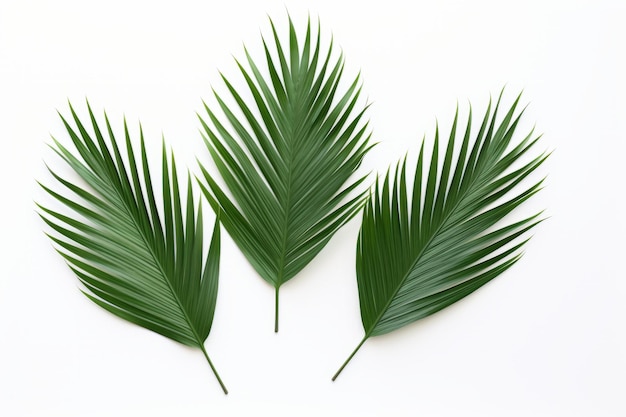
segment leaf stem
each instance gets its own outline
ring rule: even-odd
[[[207,353],[203,345],[199,345],[204,355],[207,360],[209,365],[218,381],[225,395],[227,395],[228,391],[216,370]]]
[[[275,316],[274,329],[275,333],[277,333],[279,328],[279,287],[275,287]]]
[[[339,369],[332,378],[332,381],[335,381],[336,379],[350,361],[361,347],[368,338],[370,336],[366,335],[361,341],[358,345]]]

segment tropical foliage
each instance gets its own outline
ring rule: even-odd
[[[490,103],[477,133],[473,133],[471,111],[459,147],[457,137],[458,110],[441,160],[439,134],[437,129],[430,159],[425,156],[423,141],[419,154],[411,191],[407,185],[406,160],[398,164],[394,172],[388,172],[382,184],[376,183],[374,194],[366,203],[357,245],[356,270],[362,322],[365,334],[361,342],[335,375],[333,381],[368,338],[385,334],[435,313],[468,295],[505,271],[519,260],[529,231],[541,221],[538,214],[516,221],[503,221],[505,217],[540,190],[542,180],[525,186],[521,184],[548,156],[542,153],[524,160],[538,140],[531,132],[516,145],[513,138],[523,111],[516,115],[519,96],[500,122],[496,122],[500,99],[492,112]]]
[[[204,257],[202,210],[195,205],[190,179],[187,175],[187,197],[184,205],[173,155],[169,157],[163,144],[162,159],[162,201],[157,202],[142,133],[140,133],[140,153],[136,157],[126,123],[124,127],[126,153],[124,157],[105,114],[108,145],[90,107],[89,114],[93,135],[88,132],[70,105],[75,128],[61,116],[77,155],[55,139],[53,149],[80,177],[82,184],[64,178],[50,170],[57,183],[54,187],[42,186],[62,209],[40,206],[40,215],[53,231],[49,236],[85,288],[83,293],[97,305],[124,319],[186,345],[198,348],[203,352],[225,393],[227,392],[203,345],[211,329],[217,298],[220,243],[219,225],[216,221],[208,254]]]
[[[263,40],[267,68],[261,69],[246,50],[247,67],[238,62],[238,67],[252,99],[246,100],[226,77],[222,77],[231,99],[231,104],[215,92],[216,104],[222,114],[221,118],[205,103],[206,115],[201,120],[206,144],[219,173],[227,188],[226,192],[207,169],[202,168],[204,179],[202,190],[214,210],[221,213],[222,224],[261,277],[275,288],[275,331],[278,331],[279,288],[307,265],[324,247],[336,231],[361,209],[366,194],[357,191],[365,176],[349,182],[369,148],[367,125],[363,120],[364,107],[359,107],[360,86],[358,77],[340,94],[344,64],[343,57],[334,58],[332,41],[326,51],[322,50],[319,26],[314,40],[309,22],[301,49],[293,25],[290,19],[288,47],[283,46],[272,22],[273,49]]]

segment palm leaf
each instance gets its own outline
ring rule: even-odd
[[[188,175],[186,201],[183,206],[176,166],[172,155],[169,161],[164,145],[162,153],[162,206],[156,202],[142,132],[139,159],[135,156],[126,123],[125,127],[126,161],[122,155],[108,119],[105,115],[109,146],[88,105],[89,115],[95,137],[88,132],[70,105],[71,113],[76,127],[71,127],[64,117],[60,116],[78,153],[78,157],[55,139],[53,149],[86,183],[87,189],[75,184],[50,171],[58,183],[60,190],[41,185],[52,197],[71,213],[67,214],[40,205],[40,215],[54,232],[49,236],[85,288],[83,293],[97,305],[124,319],[186,345],[198,348],[202,351],[225,393],[227,392],[203,345],[211,329],[217,296],[220,243],[219,223],[216,219],[210,247],[204,261],[202,212],[199,206],[196,216],[190,179]]]
[[[523,111],[516,116],[519,96],[498,125],[496,121],[500,98],[492,114],[490,102],[475,139],[471,141],[471,111],[460,146],[455,146],[458,115],[457,111],[442,161],[439,154],[439,135],[437,129],[429,166],[425,160],[423,143],[418,157],[412,193],[406,185],[406,161],[399,163],[393,174],[388,172],[381,187],[377,181],[374,194],[365,205],[357,247],[356,270],[362,322],[365,334],[361,342],[335,375],[333,381],[368,338],[385,334],[435,313],[468,295],[509,268],[520,259],[522,248],[528,239],[523,236],[541,221],[537,214],[516,222],[504,222],[503,218],[540,190],[542,180],[518,192],[512,191],[548,157],[544,152],[524,163],[522,159],[537,142],[532,131],[518,145],[513,145],[513,136]]]
[[[301,50],[293,24],[290,19],[288,48],[283,48],[275,27],[271,22],[275,51],[263,39],[268,79],[246,50],[247,68],[236,62],[253,99],[246,102],[224,75],[223,80],[234,103],[230,106],[215,92],[216,101],[225,119],[225,123],[205,104],[207,119],[200,118],[204,131],[203,137],[214,162],[232,197],[228,196],[208,171],[202,167],[205,181],[202,188],[213,209],[220,212],[222,224],[261,277],[275,287],[275,331],[278,331],[279,288],[307,265],[327,243],[336,231],[356,214],[364,202],[364,192],[351,196],[366,177],[360,178],[344,186],[358,167],[369,148],[367,126],[362,120],[365,108],[358,108],[360,89],[358,76],[340,95],[340,82],[344,65],[343,58],[333,59],[332,41],[326,52],[322,52],[319,25],[315,42],[312,38],[310,21]]]

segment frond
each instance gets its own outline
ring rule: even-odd
[[[504,218],[541,189],[542,180],[518,190],[517,186],[542,164],[548,155],[543,153],[522,161],[539,139],[530,132],[519,144],[514,144],[513,137],[523,111],[516,115],[519,96],[500,122],[496,123],[500,98],[492,113],[490,104],[473,141],[471,110],[460,145],[456,147],[458,110],[455,117],[448,142],[441,160],[438,130],[435,136],[432,154],[427,159],[422,142],[415,171],[413,189],[409,190],[406,184],[406,161],[400,162],[394,172],[388,172],[382,184],[377,181],[373,197],[365,205],[357,247],[356,271],[362,320],[365,336],[358,348],[370,337],[385,334],[437,312],[468,295],[508,269],[520,259],[523,246],[528,240],[527,233],[541,221],[540,213],[515,222],[504,222]],[[341,372],[346,361],[333,379]]]
[[[226,389],[211,362],[203,345],[210,332],[217,298],[220,243],[219,223],[216,219],[210,247],[205,257],[203,247],[203,220],[200,206],[196,209],[189,174],[186,198],[180,191],[178,175],[173,155],[168,156],[164,144],[162,152],[162,202],[156,200],[142,131],[140,135],[139,156],[135,155],[128,129],[124,123],[125,156],[121,149],[105,114],[107,142],[88,104],[88,109],[93,135],[89,133],[70,105],[74,127],[61,115],[64,125],[77,153],[72,152],[56,139],[52,147],[86,184],[85,189],[50,170],[57,183],[54,187],[42,186],[64,208],[61,212],[39,204],[40,215],[53,231],[48,235],[84,287],[83,293],[97,305],[124,319],[186,345],[201,349],[226,394]]]
[[[253,99],[247,103],[224,75],[223,81],[234,104],[229,106],[217,92],[215,96],[222,118],[205,104],[206,116],[200,117],[208,150],[228,190],[223,190],[209,172],[202,167],[204,181],[202,189],[213,209],[221,213],[222,224],[261,277],[276,288],[276,332],[278,329],[278,292],[281,285],[295,276],[320,252],[336,231],[348,221],[361,209],[365,196],[364,192],[355,192],[366,177],[350,180],[370,146],[367,122],[362,121],[366,107],[359,107],[360,85],[358,77],[340,94],[344,64],[343,57],[334,58],[332,42],[325,51],[321,46],[321,36],[318,24],[317,36],[313,39],[310,22],[301,48],[293,25],[290,19],[288,44],[284,47],[271,20],[274,49],[263,39],[266,64],[265,74],[246,50],[246,65],[236,62]]]

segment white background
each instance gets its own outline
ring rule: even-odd
[[[625,416],[626,366],[625,179],[626,3],[622,1],[336,1],[138,1],[0,1],[0,211],[0,415],[5,416],[489,416]],[[194,112],[201,110],[201,98],[210,99],[211,84],[221,89],[218,68],[237,80],[231,55],[242,57],[242,42],[262,63],[259,32],[267,33],[269,14],[284,36],[286,9],[301,30],[308,14],[320,18],[325,36],[331,32],[347,58],[346,80],[361,70],[375,141],[381,142],[365,159],[363,171],[382,171],[408,151],[414,154],[424,133],[431,140],[436,120],[446,132],[457,102],[464,113],[470,100],[477,114],[484,110],[490,94],[497,95],[506,83],[506,105],[523,89],[523,103],[530,103],[521,129],[536,126],[544,135],[539,148],[555,151],[538,175],[548,175],[545,189],[518,214],[546,208],[549,220],[538,226],[523,258],[513,269],[451,308],[387,336],[369,340],[335,383],[329,379],[362,336],[354,270],[354,248],[360,220],[355,219],[339,232],[315,261],[282,289],[281,333],[273,334],[273,291],[254,272],[228,236],[224,233],[220,291],[214,327],[205,345],[231,392],[224,396],[200,353],[121,320],[99,309],[79,293],[77,282],[44,235],[44,224],[36,215],[34,201],[47,201],[34,180],[52,183],[42,160],[61,166],[47,147],[51,134],[67,144],[56,110],[67,114],[67,98],[83,113],[86,96],[99,114],[105,107],[118,131],[123,113],[134,130],[141,119],[151,148],[157,155],[162,132],[181,164],[197,171],[195,156],[208,163]]]

